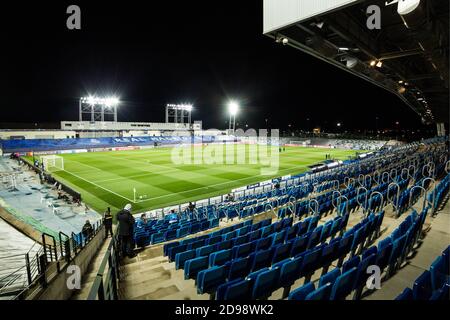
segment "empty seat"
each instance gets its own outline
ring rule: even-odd
[[[196,255],[197,257],[204,256],[208,256],[215,250],[216,246],[217,245],[207,245],[196,249]]]
[[[275,263],[285,259],[289,257],[290,255],[291,243],[286,243],[278,246],[275,249],[272,260],[272,263]]]
[[[205,270],[201,270],[197,275],[197,290],[198,294],[210,293],[210,294],[215,292],[218,286],[226,281],[228,270],[226,266],[216,266]]]
[[[187,244],[180,244],[182,245],[175,246],[168,248],[168,257],[170,262],[173,262],[177,253],[183,252],[187,250]]]
[[[342,267],[342,272],[344,273],[349,270],[353,268],[358,267],[358,266],[360,262],[360,257],[358,256],[354,256],[345,262]]]
[[[169,249],[175,247],[175,246],[179,246],[180,243],[177,241],[169,243],[168,243],[163,246],[163,254],[164,256],[168,256],[169,252]]]
[[[177,238],[181,238],[186,236],[190,234],[190,226],[185,226],[187,227],[181,227],[181,228],[177,230]]]
[[[243,258],[232,260],[230,265],[228,277],[229,280],[233,280],[239,278],[243,278],[248,274],[249,274],[251,267],[251,262],[252,262],[249,257],[244,257],[246,258]]]
[[[356,278],[357,272],[357,268],[352,268],[346,272],[341,274],[336,280],[332,288],[332,291],[330,296],[330,300],[345,300],[346,297],[350,294],[353,289]]]
[[[233,239],[233,244],[231,245],[236,246],[249,242],[248,241],[248,237],[249,239],[248,235],[243,235],[245,236],[239,236]]]
[[[300,273],[300,269],[303,257],[298,257],[285,263],[281,266],[280,271],[279,285],[284,288],[283,297],[284,299],[289,293],[290,288],[299,277]]]
[[[175,256],[175,268],[178,269],[183,269],[186,261],[190,259],[192,259],[196,257],[196,250],[194,249],[192,250],[190,250],[178,253]]]
[[[184,269],[184,273],[185,279],[196,279],[197,275],[200,271],[208,268],[208,258],[209,257],[205,256],[204,257],[200,257],[188,260],[185,263]]]
[[[430,268],[432,288],[434,290],[439,290],[445,283],[449,282],[449,275],[450,277],[449,268],[449,261],[447,257],[447,259],[442,256],[439,256],[432,264]]]
[[[247,300],[251,299],[252,295],[253,282],[246,279],[245,279],[238,281],[229,285],[225,290],[224,296],[224,300]]]
[[[305,300],[305,299],[307,295],[315,290],[315,287],[313,283],[311,282],[308,283],[296,289],[289,294],[289,300]]]
[[[275,246],[279,244],[282,244],[284,241],[285,236],[286,232],[285,230],[278,232],[273,235],[272,246]]]
[[[309,281],[311,277],[314,272],[319,266],[322,248],[316,248],[307,251],[303,259],[303,260],[301,268],[301,276],[305,276],[305,283]]]
[[[260,273],[256,278],[253,288],[252,295],[252,299],[265,299],[269,297],[272,293],[272,292],[276,287],[279,277],[281,271],[277,268],[269,270]]]
[[[177,238],[177,231],[179,230],[169,230],[167,231],[166,231],[164,235],[165,241],[167,241],[172,240]]]
[[[329,300],[331,292],[332,284],[330,283],[328,283],[324,285],[309,293],[305,298],[305,300]]]
[[[232,248],[232,240],[224,240],[226,241],[222,241],[217,244],[217,250],[219,251],[228,249]]]
[[[308,236],[306,235],[304,235],[300,237],[295,239],[292,245],[290,255],[292,256],[296,256],[296,255],[305,251],[307,246],[308,240]]]
[[[248,241],[251,241],[249,242],[259,239],[261,236],[261,230],[257,230],[253,231],[248,234],[249,236]]]
[[[206,244],[210,245],[215,244],[216,244],[222,241],[222,237],[219,235],[212,237],[208,239],[207,238]]]
[[[271,247],[272,238],[270,237],[264,237],[266,238],[262,238],[257,241],[256,250],[263,250],[267,249]]]
[[[164,242],[164,233],[162,232],[157,232],[159,233],[155,233],[151,235],[151,244],[155,244],[159,243]]]
[[[414,283],[413,288],[413,299],[416,300],[429,300],[433,293],[431,279],[431,275],[430,271],[426,270],[418,277]]]
[[[246,244],[239,245],[232,248],[233,253],[232,254],[233,258],[247,257],[251,252],[252,248],[252,243],[244,243]]]
[[[319,226],[314,230],[309,238],[309,240],[307,246],[308,249],[312,248],[318,245],[320,241],[321,231],[322,233],[323,226]]]
[[[405,288],[403,292],[394,299],[397,300],[412,300],[413,298],[413,293],[411,289],[409,288]]]
[[[254,271],[260,270],[262,268],[270,266],[271,264],[272,259],[273,251],[272,249],[268,249],[266,250],[262,250],[255,253],[254,254],[253,259],[252,266],[251,270]]]
[[[321,287],[327,284],[329,284],[334,285],[334,284],[336,280],[341,274],[341,272],[339,268],[336,268],[322,276],[321,277],[319,281],[319,287]]]
[[[231,260],[232,256],[232,250],[230,249],[226,249],[228,250],[223,250],[216,252],[212,253],[209,257],[209,264],[211,267],[214,266],[222,265]]]

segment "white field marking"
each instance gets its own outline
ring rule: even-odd
[[[221,185],[234,183],[236,181],[241,181],[245,180],[254,179],[254,177],[244,177],[246,178],[237,179],[231,180],[233,181],[228,181],[197,188],[187,190],[178,192],[172,192],[169,194],[158,196],[143,200],[140,200],[139,203],[144,202],[150,201],[156,199],[164,198],[169,197],[175,195],[183,194],[189,192],[204,189],[206,189]],[[303,166],[297,166],[280,170],[278,171],[284,171],[291,170],[296,168],[307,167],[306,165],[301,165]],[[259,175],[255,177],[259,177],[261,175]]]
[[[69,171],[63,170],[64,171],[78,178],[83,180],[100,188],[106,191],[116,195],[122,198],[127,200],[127,201],[135,203],[134,200],[132,200],[120,194],[106,188],[97,184],[82,177]],[[95,197],[95,194],[94,195]]]

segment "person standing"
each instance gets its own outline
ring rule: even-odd
[[[134,252],[133,254],[132,242],[135,220],[131,213],[132,208],[131,204],[127,204],[122,210],[118,212],[117,217],[119,224],[119,238],[121,243],[122,253],[125,257],[125,255],[131,258],[135,256]]]
[[[104,215],[103,221],[105,228],[105,239],[108,238],[108,234],[109,232],[112,238],[113,236],[112,225],[113,219],[111,213],[110,207],[108,207]]]

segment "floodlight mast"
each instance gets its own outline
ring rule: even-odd
[[[237,114],[239,109],[239,105],[238,103],[234,101],[230,101],[228,104],[229,118],[229,130],[232,130],[234,133],[235,131],[236,119],[236,114]],[[233,117],[233,122],[232,120]]]
[[[190,127],[191,123],[191,115],[193,107],[193,105],[192,104],[188,104],[182,103],[184,104],[167,104],[166,107],[166,123],[170,123],[171,122],[176,123],[180,123],[184,124],[185,122],[189,124]]]
[[[113,121],[117,123],[117,108],[120,103],[119,98],[113,96],[109,97],[102,98],[94,96],[89,96],[87,97],[81,97],[79,100],[79,122],[83,121],[83,114],[89,114],[91,122],[99,121],[104,122],[105,120],[105,115],[113,115]]]

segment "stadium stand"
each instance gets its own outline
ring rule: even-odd
[[[237,197],[233,200],[198,208],[195,217],[186,211],[177,213],[178,225],[183,217],[192,223],[213,216],[221,226],[222,221],[249,219],[245,221],[206,234],[164,244],[162,249],[164,258],[174,265],[175,270],[182,270],[185,281],[193,281],[198,295],[206,294],[218,300],[253,299],[266,299],[279,289],[283,289],[282,298],[306,300],[329,299],[333,300],[346,299],[353,293],[353,298],[358,299],[371,294],[371,290],[364,287],[369,276],[366,272],[367,267],[374,264],[379,265],[385,282],[394,276],[401,266],[418,248],[424,223],[429,213],[435,214],[444,197],[440,195],[448,188],[448,175],[437,184],[433,181],[446,174],[445,139],[436,138],[417,143],[383,149],[366,158],[349,162],[337,168],[301,179],[294,177],[280,189]],[[389,219],[398,220],[394,229],[380,239],[386,208],[389,208]],[[255,218],[268,213],[276,213],[277,222],[271,218],[256,222]],[[290,292],[290,288],[301,280],[302,285]]]

